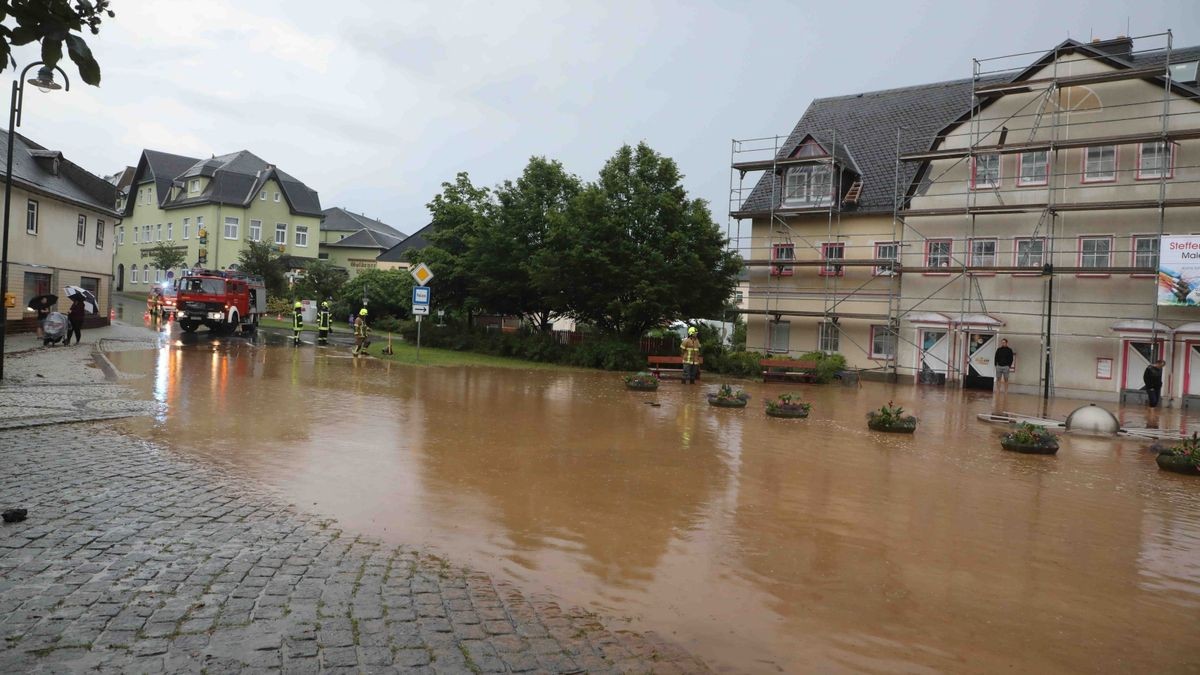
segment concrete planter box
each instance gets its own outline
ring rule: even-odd
[[[896,423],[887,424],[872,418],[868,418],[868,427],[870,430],[888,433],[905,433],[910,434],[914,433],[917,427],[917,421],[913,416],[907,419]]]
[[[808,418],[810,406],[806,405],[778,405],[766,408],[766,414],[770,417],[790,419]]]
[[[1054,454],[1058,451],[1059,447],[1057,440],[1045,441],[1029,444],[1021,443],[1007,437],[1001,437],[1001,445],[1004,450],[1028,454],[1036,454],[1049,455]]]
[[[715,394],[708,394],[707,399],[709,404],[715,407],[730,408],[745,408],[749,400],[735,397],[720,397]]]
[[[1200,468],[1193,464],[1185,457],[1166,453],[1163,453],[1156,456],[1156,463],[1161,470],[1188,475],[1196,476],[1200,475]]]

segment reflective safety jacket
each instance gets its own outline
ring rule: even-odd
[[[354,326],[354,334],[356,338],[363,338],[367,337],[368,327],[364,318],[360,317],[356,319]]]
[[[699,363],[700,341],[694,337],[689,336],[681,344],[681,351],[684,363],[694,365]]]
[[[318,330],[329,331],[331,327],[331,312],[326,309],[321,309],[318,315]]]
[[[294,309],[293,316],[293,329],[298,330],[302,328],[303,324],[302,309],[296,308],[298,309]]]

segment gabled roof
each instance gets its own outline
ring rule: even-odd
[[[367,229],[401,239],[407,235],[382,222],[350,211],[341,207],[331,207],[323,210],[323,219],[321,227],[322,231],[342,231],[355,232],[361,229]]]
[[[430,232],[433,225],[431,224],[420,229],[409,236],[377,257],[377,261],[390,262],[406,262],[405,254],[411,250],[419,250],[431,245],[426,237]]]
[[[117,190],[116,186],[102,178],[89,172],[63,157],[62,152],[52,151],[19,134],[15,134],[15,142],[13,148],[13,183],[25,189],[106,214],[117,216],[116,205]],[[0,131],[0,152],[7,152],[8,132]],[[4,168],[0,165],[0,176],[4,176]]]
[[[862,172],[854,160],[844,139],[838,139],[835,134],[823,133],[810,134],[801,140],[794,152],[802,146],[806,139],[811,137],[827,154],[832,156],[837,163],[861,176]]]
[[[247,207],[269,180],[275,180],[293,213],[320,217],[321,211],[317,193],[298,180],[246,150],[236,152],[203,160],[151,150],[144,150],[134,178],[134,183],[155,182],[157,203],[164,209],[168,209],[207,203],[225,204]],[[174,199],[170,198],[172,184],[198,177],[206,177],[210,179],[203,192],[194,196],[184,192]],[[134,205],[134,199],[126,204],[126,216],[131,215]]]
[[[384,251],[390,249],[400,243],[404,239],[402,238],[364,228],[339,240],[321,245],[329,247],[365,248],[372,248]]]

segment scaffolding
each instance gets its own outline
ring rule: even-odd
[[[932,137],[897,127],[894,193],[890,236],[882,222],[878,232],[855,232],[860,236],[889,236],[896,257],[878,257],[877,246],[869,255],[854,255],[847,243],[835,265],[809,238],[819,235],[813,218],[825,217],[825,243],[839,241],[849,187],[839,184],[846,172],[836,171],[833,198],[819,208],[785,208],[779,196],[787,169],[813,159],[794,156],[801,138],[779,136],[733,141],[731,154],[729,236],[750,267],[778,267],[777,245],[801,243],[818,253],[818,259],[786,261],[796,272],[865,267],[876,269],[861,285],[845,284],[839,274],[822,274],[816,289],[785,282],[782,275],[768,274],[766,284],[751,288],[763,305],[743,312],[779,320],[783,316],[813,317],[836,327],[839,317],[884,321],[892,329],[894,356],[901,342],[922,349],[899,330],[902,322],[929,306],[958,296],[954,323],[961,328],[972,317],[992,311],[1008,316],[1038,317],[1043,329],[1015,334],[1039,337],[1043,356],[1039,365],[1039,386],[1048,398],[1053,388],[1053,343],[1060,337],[1114,338],[1110,335],[1055,332],[1055,278],[1122,275],[1157,277],[1157,243],[1164,236],[1167,210],[1200,206],[1200,189],[1186,190],[1200,179],[1175,177],[1180,170],[1200,168],[1175,163],[1179,142],[1200,139],[1200,112],[1173,109],[1172,100],[1198,101],[1194,89],[1172,81],[1174,49],[1171,31],[1128,38],[1126,53],[1107,51],[1108,43],[1085,45],[1065,43],[1051,50],[972,60],[969,101],[963,101],[964,114]],[[1057,264],[1081,236],[1062,233],[1060,221],[1066,213],[1154,210],[1156,227],[1140,234],[1155,239],[1153,257],[1129,236],[1129,249],[1119,250],[1112,235],[1103,265],[1078,257],[1075,264]],[[1139,163],[1143,144],[1153,144],[1162,163],[1152,180],[1142,176],[1142,167],[1122,169],[1114,149],[1111,181],[1090,183],[1085,161],[1076,172],[1067,167],[1065,151],[1102,146],[1137,147]],[[1137,79],[1161,84],[1161,99],[1139,99],[1103,106],[1106,115],[1091,120],[1071,107],[1074,93]],[[1040,309],[1007,297],[987,297],[979,279],[999,275],[1040,277],[1045,285]],[[1124,300],[1075,302],[1057,317],[1127,319],[1146,303]],[[1013,231],[1013,265],[1001,264],[998,238],[977,236],[982,225],[994,226],[998,219],[1034,219],[1036,223],[1022,234]],[[901,280],[907,275],[945,277],[929,294],[907,295]],[[1024,157],[1046,154],[1043,180],[1024,183]],[[766,241],[743,237],[742,219],[766,218],[769,232]],[[980,157],[996,162],[997,180],[975,185]],[[769,184],[767,209],[746,209],[747,190],[762,190]],[[999,101],[1018,95],[1029,99],[1007,114],[987,115]],[[1011,187],[1004,187],[1000,157],[1018,155]],[[1151,345],[1160,344],[1160,311],[1156,302],[1149,320]],[[877,369],[916,375],[917,367],[894,358]],[[1016,254],[1019,240],[1041,241],[1041,250],[1022,259]],[[1134,132],[1106,133],[1105,127],[1131,122],[1154,125]],[[927,236],[921,229],[942,219],[960,224],[950,236],[942,226]],[[839,311],[850,303],[879,303],[879,313]],[[947,242],[946,255],[930,265],[930,241]],[[961,379],[966,365],[953,357],[945,365],[951,379]],[[1134,66],[1091,70],[1087,63],[1114,60]],[[744,179],[750,172],[763,172],[764,177],[747,189]],[[964,168],[968,182],[940,179]],[[836,143],[821,161],[837,165]],[[767,325],[763,338],[770,352],[773,330]],[[1142,54],[1155,63],[1143,67],[1133,61]],[[1129,255],[1129,265],[1115,264],[1119,254]],[[836,129],[818,133],[828,139],[837,139]],[[743,158],[751,152],[771,153],[769,157]],[[854,343],[871,359],[873,349]],[[1156,195],[1148,196],[1146,188],[1156,183]],[[1023,77],[1040,70],[1037,80]],[[806,309],[788,308],[800,301]],[[1134,50],[1149,41],[1152,47]]]

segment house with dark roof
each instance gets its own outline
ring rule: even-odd
[[[319,256],[348,271],[351,278],[366,269],[376,269],[376,258],[382,253],[395,246],[405,239],[405,234],[382,222],[340,207],[331,207],[323,211]]]
[[[98,312],[86,320],[89,325],[107,325],[112,277],[113,227],[121,216],[115,209],[117,190],[113,184],[73,163],[60,151],[47,148],[20,134],[14,134],[7,291],[14,297],[13,306],[5,311],[6,328],[12,332],[35,328],[36,313],[28,308],[29,300],[37,295],[52,294],[59,296],[58,310],[66,313],[69,304],[63,296],[62,288],[67,285],[78,286],[91,290],[99,301]],[[8,152],[9,134],[0,131],[0,153]]]
[[[422,249],[429,246],[430,242],[426,237],[430,232],[433,225],[429,224],[413,233],[377,257],[377,265],[379,269],[406,269],[411,266],[407,258],[409,251]]]
[[[1040,54],[982,61],[969,79],[814,100],[791,134],[761,157],[734,158],[735,179],[752,176],[730,209],[751,270],[748,347],[778,352],[840,351],[854,368],[895,379],[992,389],[999,374],[1010,377],[1012,392],[1045,392],[1112,400],[1140,397],[1141,372],[1154,357],[1167,360],[1167,390],[1182,402],[1200,401],[1200,325],[1190,311],[1163,301],[1162,274],[1173,275],[1174,285],[1200,288],[1200,267],[1191,275],[1159,269],[1166,236],[1193,235],[1200,209],[1200,93],[1195,81],[1200,47],[1174,48],[1165,35],[1084,43],[1069,39]],[[1002,339],[1018,354],[1012,370],[997,371],[995,352]]]
[[[113,266],[120,290],[140,292],[183,271],[155,269],[149,252],[162,242],[184,251],[186,268],[199,267],[226,269],[237,267],[239,253],[252,241],[266,241],[277,247],[292,269],[303,267],[305,260],[318,258],[322,212],[317,192],[298,179],[246,150],[201,159],[146,149],[133,172],[123,208],[124,223],[118,228]]]

